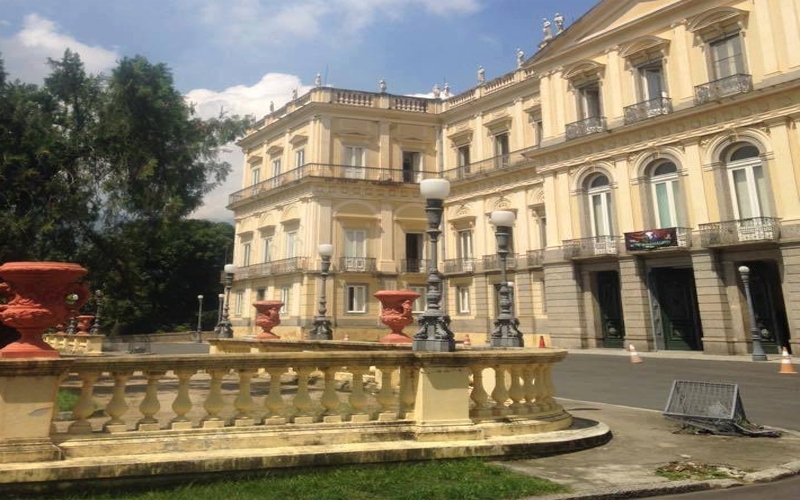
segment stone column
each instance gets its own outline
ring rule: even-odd
[[[625,327],[625,345],[633,344],[637,350],[647,351],[654,350],[654,338],[652,334],[652,323],[646,272],[644,263],[641,259],[635,257],[631,258],[620,258],[619,267],[623,316]]]
[[[721,265],[712,252],[707,251],[695,252],[691,255],[697,293],[698,305],[703,332],[703,339],[704,351],[709,354],[741,354],[745,352],[737,352],[731,339],[733,326],[731,306],[738,308],[738,304],[730,304],[726,286],[726,273],[722,272]]]
[[[544,265],[544,270],[549,331],[555,345],[560,348],[580,348],[589,346],[589,339],[583,303],[583,292],[580,280],[580,276],[570,261]]]
[[[0,463],[49,461],[62,459],[61,450],[53,444],[50,438],[51,423],[56,409],[56,396],[61,376],[65,373],[72,361],[68,359],[30,359],[18,360],[8,359],[0,363]]]

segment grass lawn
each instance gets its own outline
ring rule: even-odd
[[[420,462],[320,468],[302,471],[272,471],[246,479],[223,479],[212,482],[188,482],[181,485],[128,493],[117,490],[103,493],[86,493],[58,496],[51,493],[44,498],[55,500],[91,499],[96,500],[271,500],[479,500],[517,499],[529,496],[551,494],[567,491],[565,487],[548,481],[515,473],[504,468],[475,459]],[[33,499],[38,497],[27,494],[17,498]]]

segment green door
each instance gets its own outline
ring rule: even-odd
[[[670,350],[702,350],[702,336],[693,273],[692,269],[670,268],[662,268],[652,270],[652,283],[656,297],[661,328],[661,332],[665,340],[665,349]]]
[[[624,347],[624,323],[622,315],[621,293],[618,272],[614,271],[603,271],[597,273],[597,297],[600,313],[602,335],[603,337],[603,346],[607,348],[620,348]]]

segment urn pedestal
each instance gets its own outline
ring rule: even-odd
[[[263,331],[256,336],[258,340],[265,340],[277,339],[281,338],[271,332],[272,328],[280,324],[280,310],[285,303],[275,300],[267,300],[265,301],[258,301],[253,304],[257,312],[256,323]]]
[[[93,315],[80,315],[76,317],[77,323],[77,330],[76,334],[79,335],[85,336],[90,334],[90,330],[92,326],[95,316]]]
[[[60,353],[42,340],[42,335],[46,329],[67,320],[73,312],[81,307],[88,300],[89,292],[87,286],[77,281],[88,272],[78,264],[55,262],[11,262],[0,265],[0,275],[6,282],[0,284],[0,295],[6,298],[6,304],[0,304],[0,321],[18,331],[21,337],[0,350],[0,358],[58,358]]]
[[[380,340],[381,343],[412,343],[412,338],[403,333],[403,329],[414,322],[412,311],[414,301],[421,296],[419,293],[409,290],[386,290],[377,292],[373,295],[381,302],[382,308],[380,318],[381,322],[390,328],[391,332]]]

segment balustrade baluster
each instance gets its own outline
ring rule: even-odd
[[[298,377],[297,381],[298,385],[297,391],[293,400],[293,404],[297,412],[292,422],[298,424],[309,424],[314,422],[314,417],[310,413],[313,403],[309,394],[308,383],[310,373],[314,370],[311,368],[304,367],[296,369]]]
[[[77,375],[82,381],[81,389],[78,401],[72,411],[73,416],[76,420],[69,425],[68,432],[72,434],[84,434],[93,432],[91,424],[88,420],[94,412],[95,406],[93,399],[93,391],[94,385],[100,374],[97,372],[82,372]]]
[[[513,366],[509,369],[510,379],[509,396],[512,402],[509,409],[515,414],[519,414],[523,406],[521,401],[524,397],[524,392],[520,380],[521,374],[521,370],[519,366]]]
[[[172,405],[172,409],[176,415],[170,422],[170,429],[191,429],[193,425],[190,419],[186,415],[192,408],[192,402],[189,393],[190,379],[197,371],[193,369],[191,370],[176,370],[175,373],[178,379],[178,384],[177,393]]]
[[[255,404],[251,394],[251,380],[256,371],[253,369],[238,369],[239,383],[239,391],[237,396],[234,401],[234,406],[236,410],[236,415],[234,419],[234,426],[250,426],[258,423],[253,416],[253,412]]]
[[[493,409],[493,415],[498,416],[503,416],[507,413],[506,402],[508,399],[508,391],[506,387],[506,369],[498,365],[493,368],[495,368],[495,386],[491,396],[495,403]]]
[[[555,410],[560,408],[553,397],[554,393],[554,386],[552,380],[552,364],[546,364],[544,365],[540,365],[542,368],[542,373],[544,392],[544,404],[547,410]]]
[[[158,382],[165,373],[164,371],[148,371],[144,373],[147,378],[147,384],[145,396],[139,406],[139,410],[143,417],[137,423],[137,430],[142,431],[155,431],[160,429],[159,421],[154,416],[160,409],[160,403],[158,397]]]
[[[336,371],[336,367],[326,367],[322,369],[324,376],[324,390],[320,402],[324,409],[323,421],[326,423],[341,423],[342,417],[337,411],[341,404],[336,389],[335,375]]]
[[[126,385],[133,372],[111,372],[114,379],[113,395],[105,410],[107,414],[111,417],[103,426],[103,430],[108,433],[123,432],[127,431],[127,423],[121,418],[128,411],[128,405],[125,396]]]
[[[470,394],[470,397],[474,404],[472,411],[470,412],[474,417],[479,419],[491,416],[489,396],[485,389],[484,385],[483,374],[486,367],[477,365],[471,367],[472,375],[472,390]]]
[[[528,413],[537,413],[542,410],[538,406],[536,400],[536,390],[534,386],[535,368],[530,366],[526,366],[522,368],[523,380],[523,390],[525,397]]]
[[[400,370],[400,418],[414,420],[414,408],[416,400],[416,369],[412,367],[401,367]]]
[[[351,393],[348,399],[348,403],[352,410],[350,418],[351,422],[365,422],[369,421],[369,415],[364,412],[367,402],[367,398],[364,389],[364,374],[366,370],[360,367],[353,367],[348,369],[352,375]]]
[[[545,400],[546,392],[547,392],[543,374],[544,368],[545,365],[537,364],[533,366],[534,374],[534,379],[535,405],[540,412],[546,411],[548,410],[548,406]]]
[[[379,421],[391,421],[397,419],[397,411],[393,411],[392,408],[394,401],[394,392],[391,379],[395,368],[391,366],[379,366],[378,369],[381,374],[381,388],[375,397],[381,408],[378,418]]]
[[[269,393],[265,399],[264,404],[270,414],[264,421],[265,424],[276,425],[281,425],[286,423],[286,418],[281,416],[281,412],[285,407],[281,393],[281,376],[284,372],[284,368],[275,368],[273,367],[266,370],[270,377]]]
[[[221,393],[222,378],[229,370],[207,370],[211,378],[209,386],[209,392],[203,405],[207,415],[202,419],[201,424],[203,428],[221,428],[225,426],[225,420],[218,415],[222,410],[224,406],[224,400]]]

